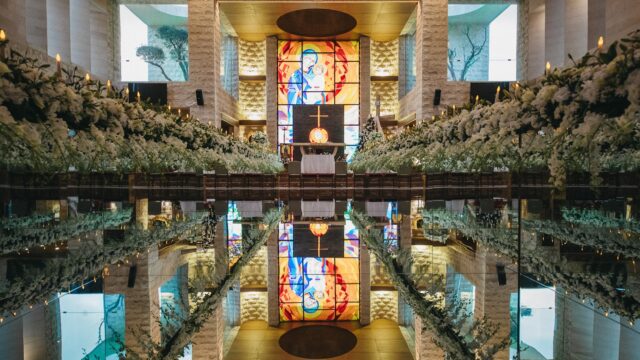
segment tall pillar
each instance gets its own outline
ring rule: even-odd
[[[109,49],[109,27],[110,27],[108,14],[105,2],[104,6],[98,2],[92,2],[90,11],[91,51],[91,73],[106,79],[116,80],[113,77],[112,57],[105,54],[105,49]]]
[[[269,143],[274,150],[276,150],[278,137],[277,116],[277,75],[276,71],[277,67],[277,49],[278,44],[276,36],[270,36],[266,38],[266,62],[265,66],[266,72],[266,84],[265,88],[266,106],[266,127]]]
[[[369,37],[361,36],[359,44],[360,54],[359,52],[360,67],[359,72],[360,86],[360,127],[364,128],[365,124],[371,113],[371,41]]]
[[[619,360],[628,359],[633,359],[637,357],[640,352],[640,322],[636,322],[635,324],[631,325],[628,320],[629,319],[624,318],[620,327],[619,355]]]
[[[69,16],[70,26],[71,62],[83,68],[89,72],[91,68],[91,32],[90,28],[91,12],[91,2],[84,0],[70,0]]]
[[[63,62],[71,62],[71,53],[70,16],[70,0],[46,0],[47,28],[48,55],[53,56],[59,53]]]
[[[148,199],[144,198],[145,199],[135,199],[135,219],[136,225],[141,227],[143,229],[148,229]]]
[[[47,10],[46,1],[38,0],[26,0],[26,13],[30,15],[25,18],[26,22],[26,37],[28,44],[32,47],[47,53]]]
[[[268,308],[267,319],[269,326],[278,327],[280,322],[279,317],[279,274],[278,243],[278,231],[274,231],[269,237],[267,241],[267,304]]]
[[[442,360],[446,357],[444,351],[433,342],[433,335],[430,331],[423,329],[421,317],[415,315],[415,360]]]
[[[620,317],[615,314],[608,314],[608,316],[604,316],[601,310],[595,310],[593,333],[593,359],[617,359],[620,351],[620,338],[621,332]]]
[[[222,360],[224,353],[223,349],[224,331],[224,318],[222,306],[218,306],[214,311],[210,318],[206,321],[201,329],[195,333],[192,339],[192,358],[195,360]]]
[[[527,65],[527,73],[526,80],[534,79],[544,74],[546,60],[545,53],[545,0],[529,0],[529,10],[527,26],[528,38]]]
[[[597,47],[597,41],[600,36],[604,37],[605,41],[607,40],[606,29],[606,7],[607,1],[599,0],[588,0],[588,20],[587,49],[593,49]]]
[[[360,240],[360,247],[359,251],[360,257],[360,294],[359,292],[360,300],[360,315],[359,317],[361,325],[368,325],[371,321],[371,285],[370,266],[371,256],[363,240]]]
[[[587,52],[588,18],[588,0],[565,0],[564,27],[565,34],[564,37],[564,48],[565,66],[573,66],[573,62],[568,58],[568,54],[572,55],[574,59],[579,59]]]
[[[563,67],[565,60],[565,32],[564,28],[565,16],[565,2],[557,0],[546,0],[545,7],[545,62],[550,62],[552,67]]]
[[[27,9],[24,0],[3,0],[1,5],[2,7],[2,11],[0,11],[0,27],[5,31],[8,41],[26,42],[27,38],[26,13]]]

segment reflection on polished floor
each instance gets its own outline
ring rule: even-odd
[[[333,324],[352,331],[358,338],[358,342],[355,348],[347,354],[332,359],[357,360],[361,359],[382,360],[409,360],[413,357],[395,321],[381,319],[373,321],[369,326],[362,326],[355,322],[340,322]],[[305,326],[301,323],[285,323],[276,328],[270,327],[265,322],[253,321],[248,321],[241,326],[237,336],[225,358],[229,360],[239,360],[243,359],[252,360],[299,359],[301,358],[289,355],[278,346],[278,338],[288,330],[297,326]]]
[[[178,191],[161,188],[93,188],[87,193],[58,189],[15,189],[4,203],[1,225],[0,349],[10,359],[43,358],[48,353],[59,359],[115,359],[121,357],[203,359],[219,353],[225,359],[295,359],[278,345],[280,337],[292,328],[316,324],[327,324],[347,329],[358,338],[355,347],[335,359],[444,359],[446,354],[491,349],[493,359],[511,359],[518,353],[521,359],[637,359],[640,343],[638,277],[635,260],[640,254],[637,190],[610,186],[597,194],[584,190],[569,192],[562,198],[551,196],[548,188],[489,185],[441,186],[432,181],[431,186],[413,187],[406,191],[388,187],[350,190],[353,197],[304,198],[287,193],[287,198],[255,198],[260,189],[239,196],[234,188],[226,188],[228,196],[204,201],[196,194],[207,189]]]

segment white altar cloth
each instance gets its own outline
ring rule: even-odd
[[[302,156],[301,165],[301,172],[304,174],[335,174],[335,160],[333,155],[329,154],[306,154]]]

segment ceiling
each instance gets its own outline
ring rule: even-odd
[[[233,28],[238,36],[244,40],[255,41],[263,40],[267,36],[276,35],[280,38],[296,38],[296,36],[287,34],[276,26],[276,21],[282,15],[291,11],[307,8],[323,8],[341,11],[352,15],[357,21],[356,27],[350,32],[336,37],[340,39],[355,39],[362,35],[366,35],[377,41],[385,41],[392,40],[398,37],[413,12],[417,2],[410,1],[346,2],[284,2],[262,1],[245,1],[239,2],[222,0],[220,4],[220,9],[228,22]]]

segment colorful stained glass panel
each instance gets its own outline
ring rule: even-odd
[[[336,84],[336,88],[335,101],[336,104],[359,104],[359,84]]]

